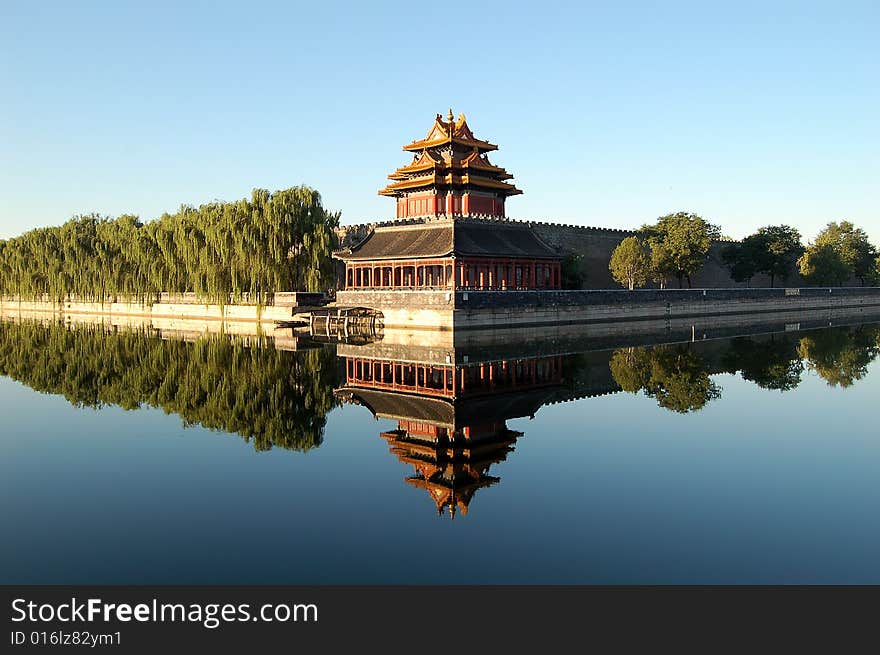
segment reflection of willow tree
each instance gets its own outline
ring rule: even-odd
[[[798,353],[797,342],[787,336],[771,335],[770,339],[756,340],[745,337],[732,339],[730,348],[724,357],[725,369],[732,374],[739,371],[743,379],[753,382],[763,389],[786,391],[796,388],[800,383],[804,366]]]
[[[178,413],[185,423],[239,434],[261,451],[276,446],[302,451],[321,444],[326,415],[335,404],[332,390],[335,385],[335,358],[330,350],[311,350],[304,353],[282,352],[264,344],[245,345],[220,335],[190,343],[164,340],[144,330],[110,333],[96,327],[67,328],[62,324],[0,323],[0,375],[9,376],[41,392],[64,395],[71,403],[84,407],[99,407],[110,404],[133,410],[143,405],[161,408],[167,413]]]
[[[808,369],[814,371],[833,387],[847,388],[865,376],[869,365],[880,353],[880,326],[868,325],[850,329],[841,328],[817,331],[803,337],[798,348],[798,353],[806,362]]]
[[[625,391],[636,393],[641,390],[658,401],[659,406],[680,413],[685,413],[701,409],[710,401],[720,397],[721,389],[710,379],[705,365],[701,357],[686,345],[664,345],[651,348],[626,348],[615,350],[609,364],[614,379]]]

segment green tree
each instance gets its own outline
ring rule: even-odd
[[[771,287],[775,286],[776,278],[787,279],[793,271],[797,260],[803,251],[800,232],[794,228],[786,225],[761,227],[756,233],[748,236],[739,243],[730,244],[722,250],[722,258],[736,282],[749,281],[756,273],[764,273],[770,277]]]
[[[642,242],[635,236],[625,238],[615,249],[610,259],[609,265],[612,275],[617,282],[631,290],[638,286],[644,286],[647,282],[651,267],[651,262],[649,252]]]
[[[654,225],[644,226],[641,231],[651,250],[653,277],[664,287],[666,280],[673,277],[678,280],[679,288],[683,287],[683,282],[685,278],[691,287],[691,276],[704,265],[713,240],[720,236],[720,230],[696,214],[684,212],[679,212],[660,217]]]
[[[583,257],[579,254],[573,253],[566,256],[561,263],[561,283],[563,289],[579,289],[583,288],[585,277],[582,265]]]
[[[46,297],[58,301],[71,297],[102,302],[119,298],[148,299],[162,292],[194,292],[198,297],[224,303],[246,297],[259,303],[276,291],[298,290],[325,291],[335,284],[336,276],[331,254],[336,245],[335,231],[340,214],[323,209],[319,192],[304,186],[273,192],[256,188],[250,199],[205,204],[197,208],[184,205],[174,214],[165,214],[149,224],[130,214],[111,219],[95,214],[74,217],[59,227],[37,229],[3,242],[0,248],[0,293],[22,297]]]
[[[732,243],[724,247],[721,252],[722,261],[728,269],[733,280],[737,282],[747,282],[750,286],[751,280],[757,272],[759,261],[762,251],[760,241],[750,236],[739,242]]]
[[[843,284],[849,277],[850,273],[849,269],[833,246],[829,244],[814,244],[809,245],[798,261],[800,273],[808,283],[823,286],[834,286]]]
[[[756,271],[769,275],[771,279],[771,287],[775,286],[775,278],[787,279],[794,270],[797,260],[804,250],[801,240],[801,234],[796,228],[785,225],[761,227],[756,234],[762,245],[762,256]]]
[[[819,246],[830,246],[838,255],[847,268],[850,275],[859,279],[863,287],[868,279],[872,278],[876,267],[876,261],[878,254],[876,247],[870,243],[867,235],[864,230],[857,228],[850,221],[843,221],[839,223],[832,222],[816,237],[815,244]]]

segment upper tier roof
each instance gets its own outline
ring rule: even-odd
[[[362,241],[348,250],[335,253],[338,258],[347,261],[382,260],[447,257],[451,255],[466,256],[512,257],[538,259],[562,259],[560,255],[540,239],[528,225],[498,221],[458,219],[447,219],[417,224],[377,227]]]
[[[497,146],[486,141],[476,139],[467,124],[464,114],[460,114],[457,120],[453,120],[451,108],[446,122],[443,120],[440,114],[436,115],[434,123],[424,139],[413,141],[410,145],[403,146],[403,150],[410,151],[418,151],[426,148],[439,146],[451,143],[456,143],[470,147],[475,147],[481,152],[497,150]]]
[[[445,122],[439,113],[426,137],[403,147],[404,151],[410,151],[414,154],[411,162],[397,169],[388,176],[391,182],[377,193],[384,196],[400,197],[411,193],[434,189],[440,192],[474,190],[486,191],[495,196],[512,196],[523,192],[506,181],[514,177],[504,169],[490,162],[484,153],[498,149],[494,144],[475,138],[462,113],[454,121],[451,109]]]

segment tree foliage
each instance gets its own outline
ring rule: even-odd
[[[583,257],[579,254],[573,253],[566,256],[561,263],[561,283],[563,289],[579,289],[583,288],[586,276],[583,269]]]
[[[751,280],[758,272],[758,262],[763,253],[760,242],[752,235],[739,242],[730,243],[721,250],[722,261],[728,269],[733,280],[737,282],[746,282],[751,284]]]
[[[221,335],[202,338],[193,343],[164,339],[146,330],[109,332],[97,325],[70,329],[60,322],[47,324],[32,322],[14,323],[4,321],[0,323],[0,375],[9,376],[41,392],[62,395],[71,403],[84,408],[117,405],[130,411],[149,405],[180,416],[186,426],[199,425],[212,430],[237,433],[259,450],[268,450],[274,446],[305,451],[321,444],[327,415],[336,404],[333,393],[337,372],[334,353],[326,348],[297,353],[277,350],[266,342],[245,343]]]
[[[876,270],[876,262],[878,255],[877,247],[871,244],[865,231],[848,221],[843,221],[839,223],[832,222],[818,235],[814,243],[818,247],[827,246],[834,250],[847,269],[849,276],[858,278],[863,287],[868,279],[872,279]]]
[[[720,237],[720,230],[696,214],[684,212],[679,212],[660,217],[654,225],[644,225],[640,231],[651,250],[652,278],[664,288],[669,279],[676,278],[681,289],[685,278],[691,287],[691,276],[701,269],[705,263],[713,240]]]
[[[736,282],[750,281],[755,274],[762,273],[769,276],[773,287],[777,278],[787,279],[793,271],[797,260],[803,251],[800,232],[794,228],[786,225],[761,227],[756,233],[748,236],[740,242],[728,245],[722,251],[722,259]]]
[[[797,260],[804,250],[800,232],[791,226],[781,225],[760,228],[756,234],[762,246],[763,254],[759,263],[758,272],[768,274],[771,279],[772,288],[777,277],[786,280],[791,275],[795,268]]]
[[[638,286],[644,286],[648,280],[651,268],[651,260],[649,251],[638,237],[632,236],[623,240],[613,251],[609,264],[609,268],[615,281],[631,290]]]
[[[163,292],[195,292],[199,297],[214,300],[240,299],[245,292],[258,301],[275,292],[294,290],[323,291],[335,282],[335,268],[331,257],[339,215],[324,209],[318,192],[302,185],[273,193],[258,188],[250,198],[232,202],[215,202],[196,207],[182,206],[176,214],[165,214],[153,222],[142,223],[137,216],[124,215],[112,220],[96,214],[75,217],[61,226],[37,229],[0,243],[0,294],[36,298],[47,295],[55,301],[70,297],[101,302],[120,297],[145,298]]]
[[[809,245],[798,261],[800,273],[808,283],[823,286],[836,286],[841,285],[849,279],[850,275],[849,269],[836,250],[831,244],[814,244]]]

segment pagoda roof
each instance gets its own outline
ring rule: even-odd
[[[387,176],[392,180],[405,180],[414,174],[430,171],[466,171],[471,168],[489,172],[502,179],[510,179],[514,177],[502,167],[496,166],[490,162],[486,156],[480,153],[476,147],[468,155],[460,157],[435,155],[424,149],[420,154],[416,155],[410,164],[400,167]]]
[[[454,186],[469,185],[477,188],[481,187],[504,192],[506,196],[522,194],[521,190],[511,184],[479,175],[471,175],[466,167],[455,172],[446,173],[428,168],[423,176],[392,182],[382,189],[378,191],[379,195],[394,196],[398,195],[403,191],[438,185],[443,186]],[[512,177],[505,172],[504,176],[508,179]],[[396,180],[396,173],[389,177]]]
[[[348,250],[337,252],[335,257],[347,261],[385,260],[457,256],[480,256],[517,257],[535,259],[560,259],[561,255],[541,240],[527,224],[475,219],[443,219],[418,224],[396,225],[376,227],[365,239]]]
[[[367,407],[375,416],[397,420],[413,420],[454,429],[524,417],[534,416],[542,406],[553,400],[554,388],[541,388],[511,392],[500,391],[490,395],[453,401],[399,392],[358,388],[353,386],[346,386],[345,391],[350,393],[352,400]]]
[[[497,146],[488,142],[475,138],[466,121],[464,114],[459,114],[458,120],[454,120],[451,108],[445,122],[441,115],[437,114],[434,122],[425,138],[414,141],[408,145],[403,146],[404,151],[414,151],[456,143],[464,146],[475,147],[481,152],[497,150]]]

